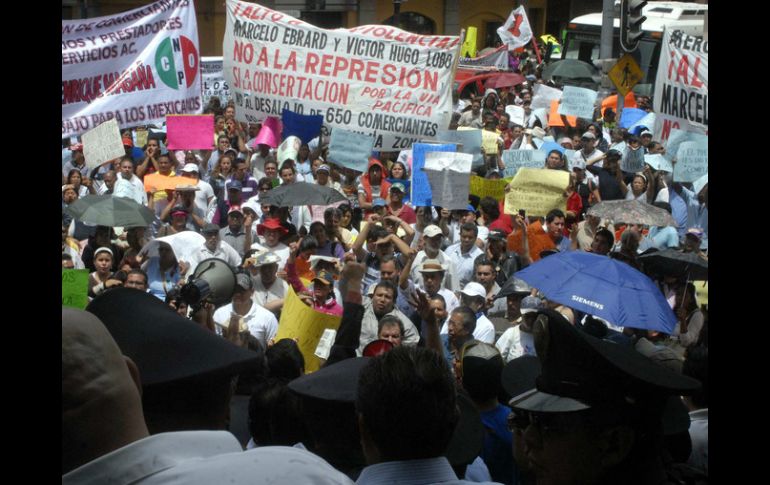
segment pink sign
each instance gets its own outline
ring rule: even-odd
[[[169,115],[166,117],[167,129],[167,148],[170,150],[212,150],[214,147],[214,114],[207,115]]]
[[[264,144],[269,146],[272,148],[276,148],[280,143],[280,138],[282,129],[281,124],[279,119],[274,117],[267,117],[262,123],[262,127],[256,137],[253,144],[253,148],[257,148],[257,144]]]

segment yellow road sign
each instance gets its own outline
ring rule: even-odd
[[[629,54],[624,54],[607,74],[617,89],[621,96],[625,96],[643,78],[643,74],[635,59]]]

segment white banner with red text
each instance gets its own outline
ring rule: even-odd
[[[62,21],[62,138],[85,133],[107,120],[115,118],[121,128],[162,123],[168,114],[198,114],[202,108],[197,24],[193,0],[160,0],[142,7],[110,16]]]
[[[453,72],[460,51],[460,39],[456,36],[428,36],[413,34],[390,26],[370,25],[346,29],[324,30],[282,13],[256,4],[229,0],[223,50],[225,76],[236,104],[236,116],[239,121],[258,122],[269,116],[280,116],[284,109],[306,115],[324,115],[324,126],[342,128],[374,136],[374,150],[393,151],[408,148],[415,142],[434,138],[439,130],[447,128],[451,119]]]
[[[656,114],[655,118],[654,139],[663,142],[667,141],[673,128],[689,132],[708,134],[708,42],[701,37],[691,36],[679,30],[665,30],[656,78],[653,105],[653,110]]]

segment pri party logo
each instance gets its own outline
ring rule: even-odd
[[[187,36],[181,36],[178,38],[167,38],[161,42],[156,52],[155,59],[155,65],[160,77],[164,84],[174,89],[178,89],[185,84],[187,88],[192,86],[199,71],[199,59],[198,52],[193,42]]]

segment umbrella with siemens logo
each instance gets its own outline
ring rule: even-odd
[[[549,299],[580,311],[602,318],[618,326],[661,331],[669,334],[673,332],[676,322],[676,318],[660,290],[649,277],[624,263],[607,257],[580,251],[559,252],[543,259],[514,274],[540,291]]]

